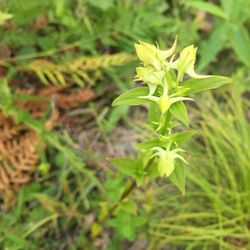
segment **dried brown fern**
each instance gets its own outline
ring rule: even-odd
[[[0,123],[2,128],[5,127],[5,133],[1,135],[0,148],[0,195],[11,195],[22,185],[28,182],[31,178],[36,168],[39,158],[38,150],[37,149],[39,141],[39,136],[33,131],[23,125],[18,125],[9,117],[7,117],[0,113]]]
[[[36,170],[39,159],[39,154],[38,150],[39,142],[39,135],[35,132],[26,126],[21,124],[17,124],[11,117],[4,115],[0,110],[0,200],[3,195],[10,197],[14,197],[15,191],[21,186],[30,181],[33,175]],[[42,97],[40,98],[33,98],[29,100],[23,99],[18,99],[15,104],[19,109],[29,113],[36,119],[42,117],[48,113],[51,103],[51,99],[53,99],[55,106],[50,112],[49,116],[45,125],[45,129],[50,129],[54,126],[54,122],[59,119],[59,110],[64,110],[75,107],[75,106],[88,101],[94,98],[95,94],[91,88],[80,89],[72,90],[67,84],[67,87],[56,86],[52,86],[30,89],[16,89],[14,93],[21,95],[34,95]]]
[[[5,117],[0,111],[0,141],[2,141],[10,139],[17,135],[23,130],[25,126],[21,125],[15,125],[13,119],[9,118],[11,117]]]
[[[84,57],[78,58],[72,61],[59,64],[54,63],[44,59],[40,59],[34,60],[31,64],[18,67],[19,70],[28,72],[35,73],[42,83],[46,85],[59,85],[63,86],[69,82],[77,84],[83,86],[86,84],[92,84],[98,79],[102,76],[102,69],[106,68],[110,66],[120,65],[128,62],[134,60],[134,57],[128,54],[122,53],[112,54],[103,55],[92,57]]]
[[[46,86],[48,87],[43,87],[39,89],[34,89],[33,91],[29,90],[29,91],[17,89],[16,93],[22,94],[37,95],[43,98],[27,101],[23,100],[19,100],[15,103],[20,109],[30,113],[33,118],[41,118],[44,113],[49,110],[50,101],[53,100],[56,109],[62,109],[67,110],[75,107],[80,104],[85,103],[91,100],[96,96],[93,90],[89,87],[82,89],[72,89],[68,86],[63,87],[59,86]]]

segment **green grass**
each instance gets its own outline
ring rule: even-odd
[[[193,157],[190,161],[190,165],[188,172],[187,195],[183,198],[178,195],[169,194],[169,186],[159,189],[159,195],[157,204],[155,210],[158,214],[158,218],[151,222],[150,234],[153,236],[152,245],[158,242],[158,247],[163,249],[167,246],[171,249],[221,249],[249,249],[250,245],[250,168],[249,161],[250,139],[250,129],[248,113],[250,103],[245,99],[241,97],[239,92],[234,89],[225,95],[222,100],[218,101],[214,96],[207,94],[200,99],[199,110],[200,117],[198,123],[198,135],[197,140],[191,143],[189,150],[193,152]]]

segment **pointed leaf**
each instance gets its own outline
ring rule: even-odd
[[[231,38],[231,43],[233,48],[239,59],[249,67],[250,67],[250,40],[249,35],[246,29],[242,26],[240,26],[235,33]]]
[[[116,158],[112,159],[109,159],[109,160],[113,165],[119,169],[119,171],[125,175],[130,176],[135,178],[137,177],[136,174],[137,164],[138,164],[137,160],[127,159],[129,158]]]
[[[178,119],[187,127],[189,127],[189,119],[187,111],[185,104],[181,101],[174,103],[170,108],[170,112]]]
[[[184,131],[177,133],[171,135],[167,137],[167,139],[177,143],[179,145],[183,144],[195,135],[196,132],[192,130],[188,130],[190,131]]]
[[[137,97],[143,96],[147,96],[149,92],[148,88],[146,87],[139,87],[127,91],[123,93],[119,96],[113,101],[112,106],[123,105],[138,105],[151,102],[149,100],[141,98],[139,98]]]
[[[199,92],[206,90],[217,88],[229,83],[233,82],[232,81],[230,78],[222,76],[218,76],[214,75],[216,76],[211,76],[207,78],[203,79],[190,79],[184,82],[184,86],[190,88],[190,89],[187,94],[191,94]]]
[[[147,141],[145,141],[136,145],[136,148],[140,150],[150,150],[151,148],[159,146],[161,143],[159,139],[155,138],[153,139],[151,139]]]
[[[161,114],[161,112],[158,104],[154,102],[153,102],[149,105],[148,112],[148,119],[149,123],[151,123],[158,122],[160,118]]]
[[[130,200],[127,201],[122,204],[121,205],[121,206],[124,210],[130,214],[135,215],[137,214],[137,205],[134,201]]]
[[[208,39],[203,45],[200,50],[201,58],[198,68],[199,71],[203,70],[207,65],[215,59],[217,54],[222,50],[229,38],[229,34],[232,26],[227,22],[222,22],[222,23],[216,26],[214,30],[213,29],[210,36]]]
[[[226,13],[219,7],[212,3],[201,1],[189,1],[185,4],[188,6],[196,8],[212,14],[222,18],[225,19],[227,19],[228,18]]]
[[[175,168],[173,172],[169,177],[169,178],[174,185],[180,190],[183,196],[185,195],[185,182],[186,172],[184,163],[179,160],[176,160],[175,164]]]

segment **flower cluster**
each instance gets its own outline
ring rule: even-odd
[[[146,96],[142,96],[139,98],[144,98],[156,102],[159,106],[162,113],[166,113],[169,109],[171,105],[179,101],[186,100],[193,100],[190,98],[185,97],[185,90],[182,85],[181,87],[179,83],[183,80],[184,74],[186,74],[194,78],[206,78],[210,76],[206,75],[200,75],[196,74],[194,70],[194,66],[196,59],[196,53],[197,49],[192,45],[184,48],[180,55],[178,59],[174,60],[175,55],[175,51],[177,43],[177,39],[175,39],[174,43],[170,49],[165,51],[160,49],[153,45],[143,42],[135,45],[136,50],[138,57],[141,61],[143,66],[135,68],[137,73],[136,78],[139,80],[141,80],[147,84],[149,88],[149,94]],[[161,96],[154,95],[155,92],[158,86],[161,86],[163,91]],[[177,70],[177,78],[173,71],[173,70]]]
[[[177,58],[175,53],[177,42],[176,38],[171,48],[167,50],[160,50],[157,46],[142,42],[135,45],[136,51],[141,64],[136,70],[136,80],[141,81],[147,85],[129,90],[123,93],[113,101],[113,106],[120,105],[138,105],[145,104],[149,105],[148,110],[148,125],[153,133],[150,139],[137,145],[138,153],[137,158],[133,160],[125,158],[115,159],[112,161],[123,173],[136,179],[137,184],[141,183],[145,177],[157,177],[155,176],[168,177],[184,194],[184,186],[185,180],[184,176],[186,160],[180,155],[185,151],[179,146],[194,134],[192,131],[184,131],[176,130],[175,127],[181,123],[189,128],[189,120],[187,110],[184,101],[192,100],[189,95],[198,92],[219,87],[230,82],[229,78],[221,76],[198,75],[194,70],[197,48],[191,45],[183,49]]]

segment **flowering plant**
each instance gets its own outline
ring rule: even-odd
[[[141,66],[136,68],[136,80],[144,83],[148,86],[137,87],[123,93],[113,101],[113,106],[122,105],[148,105],[148,127],[152,133],[152,137],[137,145],[137,149],[138,153],[136,159],[120,158],[112,159],[113,164],[123,173],[135,179],[137,185],[141,185],[146,177],[168,177],[180,190],[184,195],[185,191],[185,170],[187,163],[183,155],[185,151],[180,147],[186,140],[193,136],[194,132],[189,130],[184,131],[177,128],[182,124],[189,129],[189,118],[185,102],[194,100],[189,95],[205,90],[217,88],[230,82],[230,78],[221,76],[207,75],[200,75],[195,72],[194,67],[196,60],[196,53],[197,49],[192,45],[184,48],[177,59],[175,54],[177,43],[176,38],[172,46],[169,50],[161,50],[156,46],[144,42],[140,42],[135,45],[138,58],[141,62]]]

